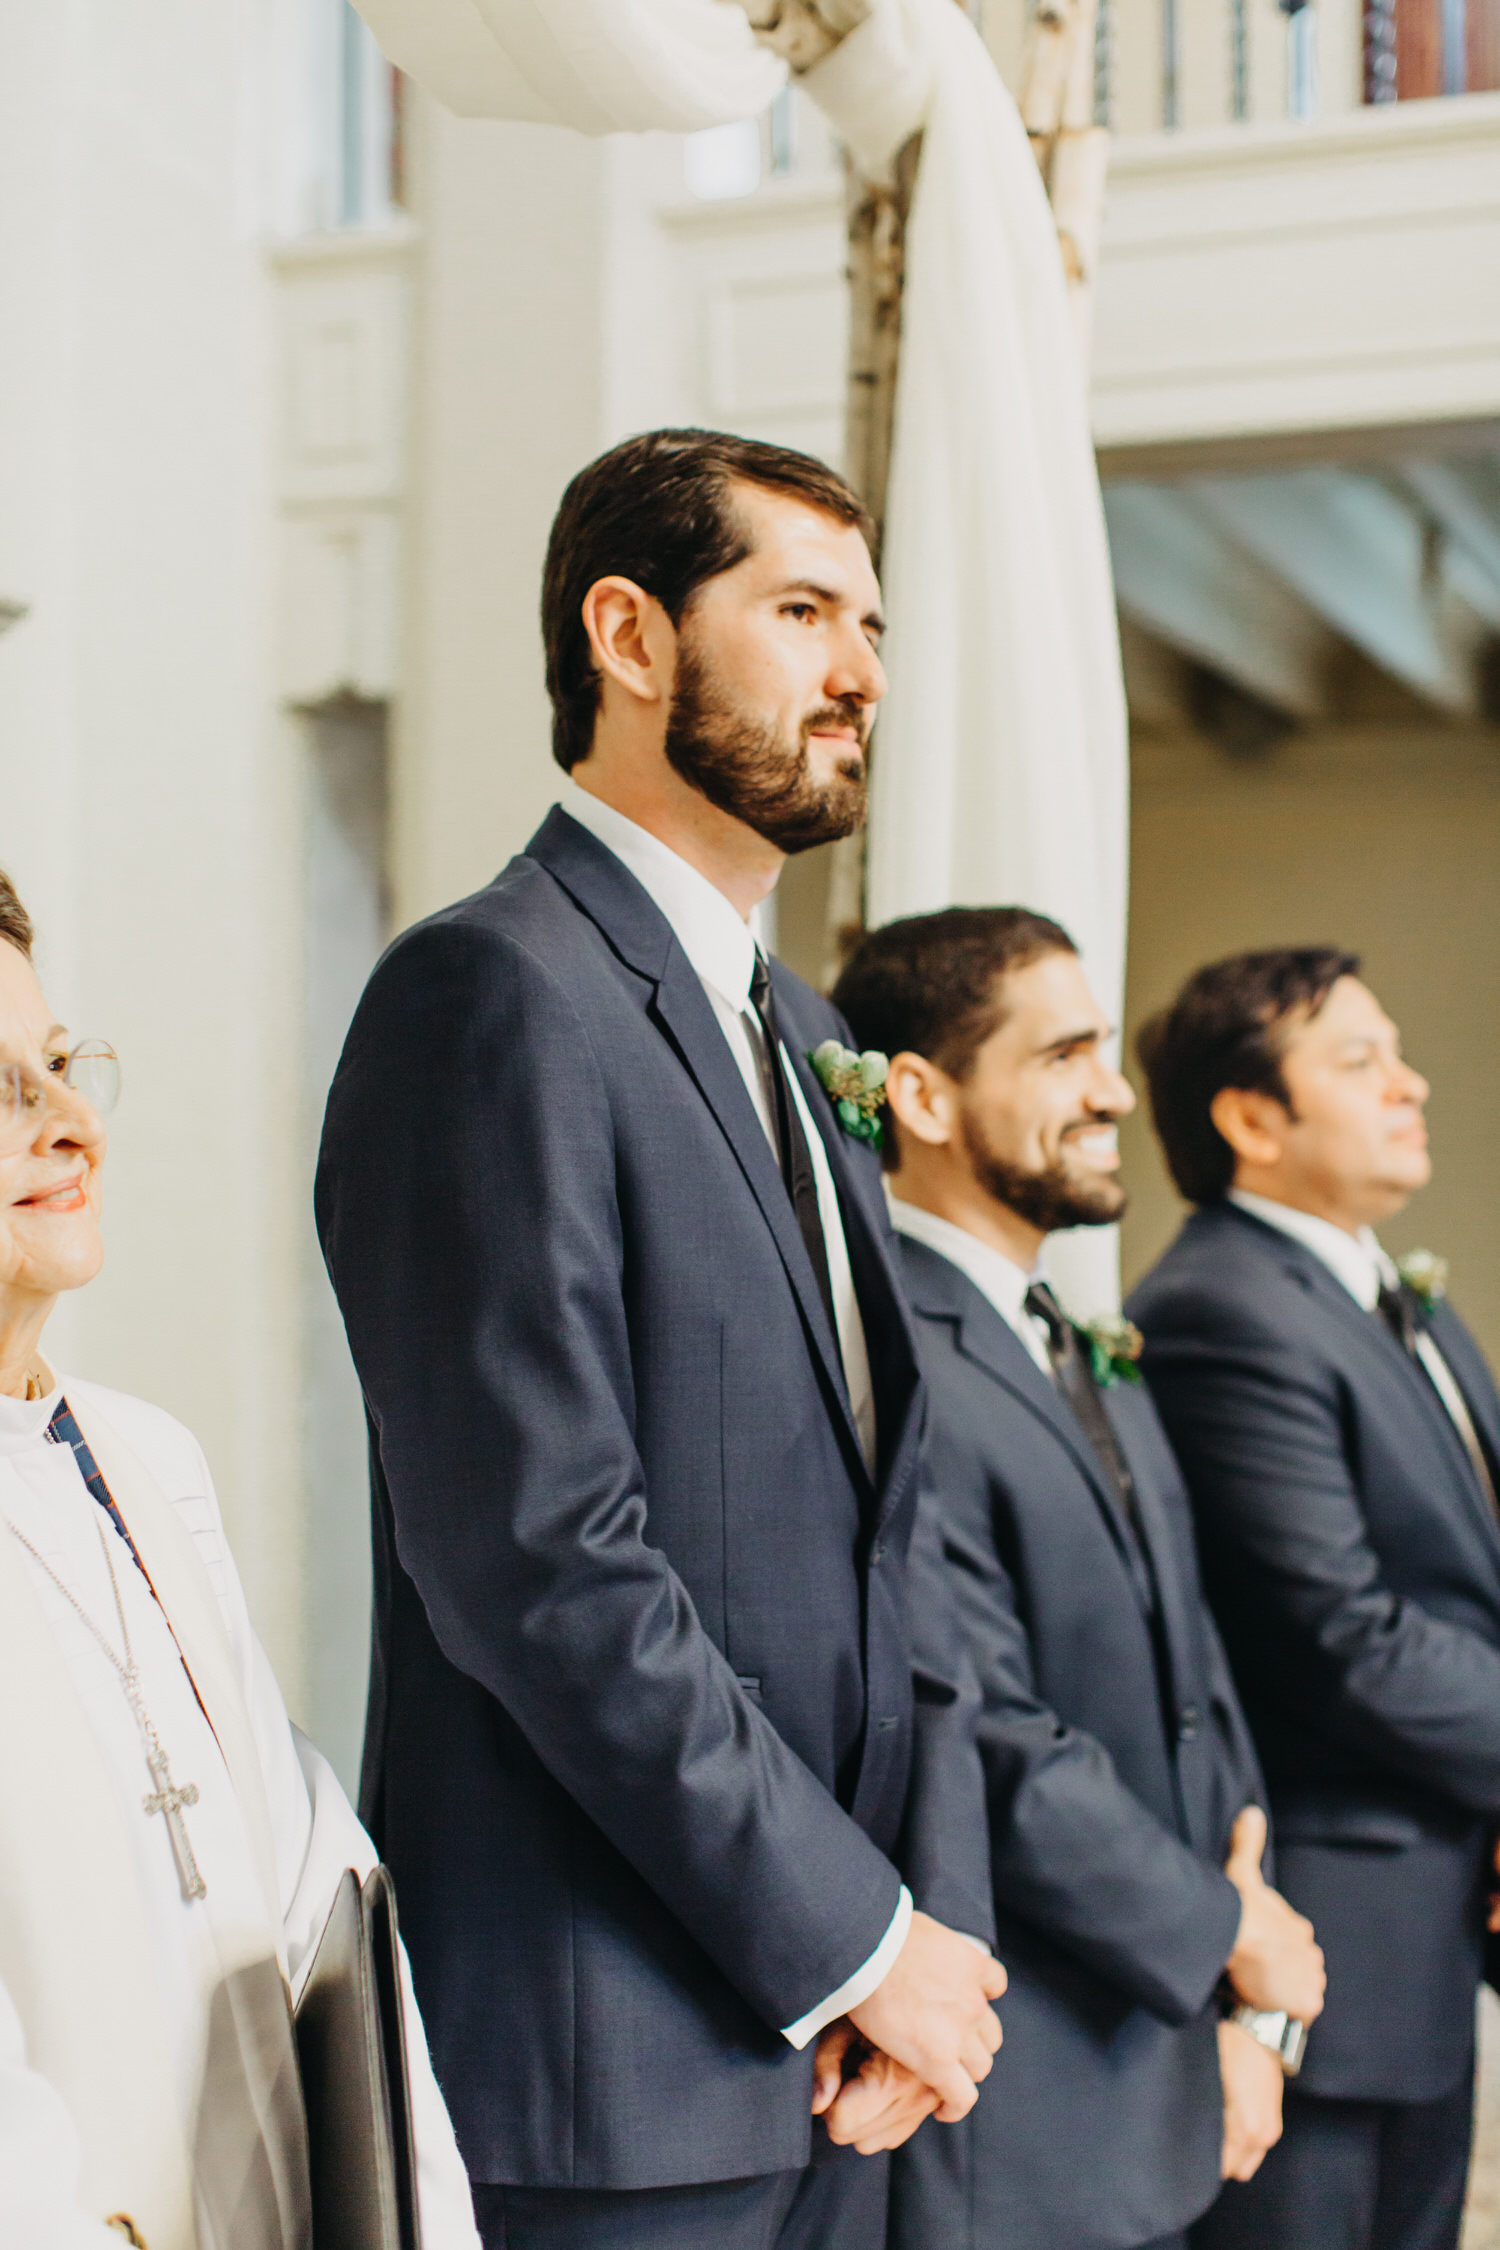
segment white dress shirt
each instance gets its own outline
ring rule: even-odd
[[[559,807],[622,861],[663,914],[702,984],[773,1151],[778,1145],[760,1062],[762,1032],[749,1000],[757,953],[754,931],[724,894],[664,842],[568,778],[560,792]],[[875,1459],[875,1410],[868,1353],[834,1181],[820,1134],[810,1114],[797,1075],[783,1049],[781,1061],[789,1091],[800,1116],[813,1167],[841,1357],[851,1411],[868,1467]],[[796,2048],[804,2047],[819,2031],[868,1997],[885,1977],[904,1943],[912,1912],[912,1899],[903,1885],[895,1915],[879,1947],[844,1985],[782,2033]]]
[[[183,1815],[206,1889],[203,1899],[184,1899],[168,1823],[142,1811],[149,1780],[139,1731],[117,1673],[43,1565],[20,1550],[115,1791],[144,1912],[188,2145],[193,2146],[207,2087],[220,2083],[224,1966],[240,1957],[240,1934],[265,1923],[250,1834],[225,1761],[152,1589],[85,1484],[70,1446],[49,1443],[45,1431],[64,1391],[60,1384],[39,1402],[0,1397],[0,1538],[21,1531],[118,1651],[122,1640],[102,1526],[148,1710],[178,1786],[196,1784],[199,1799]],[[72,1380],[65,1389],[81,1412],[93,1401],[149,1469],[194,1541],[216,1595],[254,1732],[274,1835],[288,1966],[294,1980],[309,1963],[344,1868],[368,1874],[377,1856],[330,1767],[291,1724],[267,1658],[254,1634],[203,1454],[189,1432],[158,1408]],[[60,2096],[28,2066],[20,2015],[0,1986],[0,2242],[70,2250],[120,2243],[118,2234],[87,2218],[77,2205],[78,2142]],[[434,2250],[479,2250],[466,2174],[436,2082],[402,1958],[422,2235]],[[199,2207],[199,2240],[221,2250],[223,2214]]]
[[[1047,1278],[1041,1260],[1029,1271],[958,1225],[893,1195],[889,1197],[893,1224],[900,1233],[933,1249],[963,1271],[1013,1330],[1042,1373],[1053,1381],[1046,1324],[1026,1310],[1024,1300],[1031,1285]]]
[[[1302,1243],[1315,1253],[1365,1311],[1376,1312],[1382,1285],[1394,1290],[1400,1286],[1400,1272],[1368,1226],[1353,1234],[1323,1218],[1248,1191],[1231,1189],[1229,1199],[1244,1211]],[[1417,1329],[1416,1352],[1463,1441],[1491,1507],[1500,1515],[1500,1506],[1480,1440],[1460,1388],[1437,1344],[1424,1328]]]

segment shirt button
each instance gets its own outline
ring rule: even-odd
[[[870,1552],[870,1562],[872,1567],[880,1564],[883,1560],[887,1550],[883,1543],[877,1541],[872,1544]]]
[[[1182,1742],[1192,1741],[1198,1732],[1199,1712],[1196,1706],[1189,1704],[1182,1707],[1179,1714],[1178,1739]]]

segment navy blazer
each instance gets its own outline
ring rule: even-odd
[[[982,1798],[953,1636],[913,1687],[904,1562],[914,1516],[922,1395],[874,1159],[845,1136],[800,1052],[842,1029],[836,1014],[781,968],[772,970],[782,1023],[838,1188],[879,1405],[878,1462],[866,1472],[829,1323],[777,1163],[708,998],[660,911],[613,853],[558,810],[490,887],[402,935],[377,966],[353,1023],[328,1105],[317,1193],[320,1233],[369,1411],[373,1467],[375,1622],[362,1810],[399,1885],[402,1921],[436,2066],[472,2178],[482,2181],[638,2189],[800,2166],[808,2158],[810,2064],[778,2032],[828,1995],[874,1951],[898,1903],[898,1849],[922,1870],[923,1905],[984,1935]],[[942,1862],[908,1800],[914,1741],[930,1814],[949,1831]]]
[[[925,1465],[982,1693],[981,1747],[988,1792],[998,1950],[1010,1973],[1004,2044],[971,2118],[960,2128],[924,2128],[896,2165],[894,2242],[903,2250],[1121,2250],[1184,2228],[1219,2192],[1222,2113],[1213,1994],[1237,1934],[1241,1903],[1223,1868],[1235,1815],[1262,1794],[1255,1758],[1200,1585],[1187,1496],[1144,1386],[1118,1381],[1101,1395],[1132,1477],[1159,1602],[1157,1631],[1127,1559],[1130,1534],[1116,1494],[1073,1412],[987,1297],[946,1257],[910,1238],[900,1246],[930,1398]]]
[[[1145,1369],[1193,1494],[1207,1579],[1271,1790],[1281,1888],[1313,1920],[1328,1963],[1328,2004],[1311,2033],[1301,2084],[1312,2093],[1400,2101],[1436,2100],[1456,2083],[1471,2054],[1490,1836],[1500,1813],[1500,1534],[1462,1440],[1427,1376],[1309,1248],[1226,1201],[1198,1210],[1129,1304],[1146,1337]],[[1491,1461],[1500,1464],[1500,1399],[1478,1348],[1446,1304],[1431,1319],[1432,1334],[1460,1383]]]

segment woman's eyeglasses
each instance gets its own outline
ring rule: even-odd
[[[21,1063],[0,1061],[0,1150],[9,1151],[24,1146],[39,1129],[59,1083],[88,1103],[101,1118],[115,1108],[121,1088],[121,1065],[112,1047],[103,1039],[89,1038],[80,1041],[64,1056],[49,1057],[49,1067],[40,1073]]]

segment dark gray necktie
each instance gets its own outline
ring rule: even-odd
[[[1494,1471],[1479,1434],[1479,1424],[1456,1376],[1441,1353],[1436,1354],[1467,1414],[1468,1427],[1459,1419],[1419,1346],[1422,1324],[1414,1297],[1404,1285],[1393,1287],[1382,1280],[1377,1299],[1377,1310],[1433,1391],[1460,1436],[1492,1513],[1500,1520],[1500,1498]],[[1427,1337],[1429,1351],[1436,1352],[1435,1339]]]
[[[775,1130],[778,1159],[835,1342],[838,1338],[827,1253],[811,1154],[796,1103],[792,1097],[783,1060],[768,964],[758,948],[749,997],[761,1027],[765,1082]]]
[[[1415,1306],[1408,1292],[1402,1286],[1393,1287],[1381,1280],[1376,1307],[1405,1352],[1420,1366],[1420,1356],[1417,1349],[1417,1334],[1418,1326]]]
[[[1154,1611],[1156,1600],[1155,1584],[1140,1520],[1139,1507],[1133,1480],[1119,1447],[1102,1401],[1089,1357],[1049,1285],[1040,1281],[1029,1286],[1024,1302],[1025,1310],[1044,1324],[1048,1337],[1048,1356],[1060,1394],[1071,1407],[1120,1505],[1130,1536],[1130,1565],[1147,1608]]]

